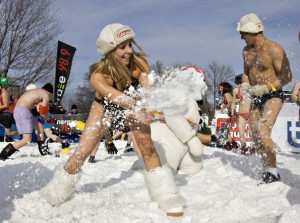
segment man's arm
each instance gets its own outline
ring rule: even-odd
[[[280,89],[281,88],[290,82],[291,82],[292,78],[292,73],[290,67],[289,61],[285,52],[280,46],[276,46],[278,47],[274,47],[273,56],[273,64],[274,70],[278,79],[278,80],[273,83],[272,83],[276,89]]]
[[[291,96],[292,101],[295,102],[299,100],[298,95],[299,95],[300,85],[300,81],[297,81],[294,86]]]
[[[248,75],[245,73],[242,75],[242,83],[250,83]]]

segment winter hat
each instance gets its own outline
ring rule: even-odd
[[[110,24],[103,28],[101,32],[100,33],[99,37],[96,42],[97,48],[97,50],[99,53],[104,55],[116,48],[119,44],[129,39],[131,39],[135,38],[135,35],[132,29],[128,26],[117,23],[113,23],[115,24]]]
[[[239,22],[237,24],[237,31],[241,32],[252,33],[258,33],[263,31],[264,30],[264,26],[262,22],[259,17],[255,14],[253,13],[249,13],[241,18]]]
[[[53,94],[53,87],[51,83],[48,83],[46,84],[41,88],[47,91],[52,94]]]
[[[35,89],[38,87],[34,84],[28,84],[30,85],[26,86],[25,90],[27,90],[25,91]]]
[[[5,88],[6,87],[7,87],[9,83],[7,78],[3,77],[0,78],[0,83],[1,87]]]
[[[76,109],[78,109],[77,105],[73,104],[72,103],[71,110]]]

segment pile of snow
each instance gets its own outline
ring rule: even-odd
[[[284,150],[277,153],[277,162],[282,181],[270,184],[259,185],[261,166],[260,159],[256,156],[245,156],[218,148],[208,147],[204,150],[203,161],[204,165],[202,171],[198,174],[193,176],[179,175],[175,176],[176,183],[187,202],[184,216],[179,218],[169,217],[157,207],[156,203],[150,201],[142,173],[131,170],[131,166],[137,158],[134,153],[123,153],[124,141],[116,141],[116,145],[119,150],[118,155],[110,155],[104,150],[102,142],[96,157],[97,163],[93,164],[86,162],[82,169],[84,173],[81,179],[76,192],[74,198],[58,207],[53,207],[39,197],[39,190],[48,183],[53,174],[54,168],[62,162],[66,162],[69,155],[40,157],[36,144],[30,144],[22,149],[19,153],[14,154],[10,160],[0,161],[0,222],[8,223],[55,222],[141,222],[145,223],[152,222],[180,222],[184,223],[207,222],[253,222],[257,223],[282,222],[299,222],[300,216],[300,154],[294,154]],[[49,145],[52,150],[58,152],[59,144],[53,143]],[[78,144],[71,144],[72,153]],[[7,143],[0,143],[0,148],[4,147]]]

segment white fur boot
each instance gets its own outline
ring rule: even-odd
[[[52,206],[59,206],[63,203],[70,199],[73,195],[75,191],[76,187],[76,185],[78,182],[82,174],[78,173],[73,175],[69,174],[64,170],[63,165],[59,165],[56,169],[54,173],[53,177],[49,183],[42,189],[40,193],[42,198],[43,198],[49,202]]]
[[[148,172],[147,170],[145,173],[145,180],[148,190],[150,196],[152,200],[158,203],[159,207],[163,210],[170,216],[183,216],[183,206],[185,205],[185,201],[183,197],[179,194],[177,188],[175,184],[173,175],[170,168],[167,166],[162,167],[158,167]]]

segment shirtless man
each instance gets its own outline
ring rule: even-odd
[[[43,85],[42,89],[38,88],[38,89],[27,90],[19,99],[14,110],[14,116],[16,123],[17,128],[19,133],[22,134],[22,139],[18,141],[13,144],[9,143],[0,153],[0,159],[4,161],[14,153],[26,144],[31,142],[33,129],[37,130],[38,144],[39,150],[42,155],[47,155],[51,153],[49,153],[47,144],[44,143],[44,131],[43,126],[32,113],[32,109],[36,107],[39,113],[44,116],[45,120],[50,123],[54,120],[48,116],[49,108],[49,99],[53,92],[53,87],[50,83]]]
[[[283,96],[282,87],[289,83],[292,79],[292,74],[290,68],[289,61],[283,48],[277,43],[267,39],[263,34],[264,27],[262,22],[256,14],[250,13],[241,18],[237,25],[237,31],[239,31],[241,35],[241,39],[245,40],[247,45],[244,48],[242,53],[244,62],[244,72],[247,77],[245,82],[250,84],[243,84],[243,88],[247,90],[252,96],[252,100],[250,110],[250,117],[249,122],[253,140],[259,155],[261,156],[264,168],[264,172],[262,176],[263,182],[268,183],[280,180],[280,176],[277,171],[276,162],[276,155],[275,144],[271,138],[271,132],[278,115],[283,105]]]

